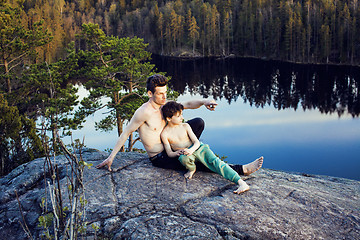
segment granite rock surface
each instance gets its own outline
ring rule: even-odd
[[[89,226],[85,239],[292,239],[360,239],[360,182],[341,178],[290,173],[266,169],[262,169],[251,175],[243,178],[251,187],[250,191],[239,195],[233,193],[237,186],[215,173],[196,172],[192,180],[186,180],[183,176],[184,172],[162,169],[153,167],[146,155],[138,153],[119,153],[113,164],[113,172],[93,167],[85,170],[86,197],[88,202],[86,214],[89,225],[93,224],[99,227],[95,234],[94,229]],[[43,230],[38,225],[38,219],[41,214],[41,199],[47,195],[44,186],[44,159],[40,158],[20,166],[9,174],[0,179],[0,235],[4,239],[11,240],[28,239],[21,226],[25,221],[35,239],[39,239]],[[88,148],[83,154],[84,160],[95,165],[107,157],[107,153]],[[66,189],[66,175],[69,170],[68,160],[60,155],[56,160],[58,164],[62,187]],[[18,195],[22,211],[21,216],[15,191]]]

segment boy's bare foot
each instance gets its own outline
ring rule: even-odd
[[[233,192],[236,194],[240,194],[245,192],[249,190],[250,188],[241,178],[238,182],[239,187],[238,188],[238,189]]]
[[[255,172],[261,168],[263,163],[263,157],[261,157],[248,164],[244,165],[243,166],[243,171],[245,176],[249,175]]]
[[[188,171],[188,172],[184,174],[184,177],[188,179],[191,179],[193,175],[196,171],[197,170],[192,170],[194,171]]]

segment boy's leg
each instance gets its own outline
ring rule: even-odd
[[[195,118],[188,121],[187,122],[190,126],[192,129],[192,130],[197,137],[199,140],[200,138],[205,126],[205,123],[203,119],[199,118]],[[235,164],[229,164],[230,167],[240,175],[245,175],[243,165]],[[196,167],[198,171],[210,172],[212,171],[198,161],[196,164]]]
[[[188,121],[187,122],[190,126],[192,129],[192,130],[199,140],[205,126],[205,123],[203,119],[199,118],[195,118]],[[230,167],[234,170],[240,175],[244,175],[243,166],[241,165],[235,164],[231,164]],[[196,169],[199,171],[208,172],[212,172],[211,170],[199,162],[197,162],[196,165]]]
[[[179,156],[179,161],[180,161],[182,165],[184,165],[188,171],[184,176],[185,176],[185,178],[191,179],[196,170],[195,160],[195,156],[193,155],[188,156],[184,155],[180,155],[182,156]]]
[[[183,166],[185,166],[187,170],[192,171],[196,169],[195,160],[195,156],[193,155],[188,156],[186,155],[180,155],[179,158],[179,160]]]
[[[205,126],[205,123],[203,119],[201,118],[195,118],[188,121],[187,122],[190,126],[192,129],[192,130],[198,139],[200,139],[200,138]],[[198,162],[197,161],[196,166],[197,171],[209,172],[213,172],[201,163],[202,162]]]
[[[238,173],[231,168],[228,164],[223,161],[222,161],[212,152],[207,144],[203,144],[194,154],[196,156],[197,160],[201,161],[205,166],[214,172],[219,174],[225,178],[237,184],[238,184],[239,180],[241,179]]]

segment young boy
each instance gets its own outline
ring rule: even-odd
[[[186,167],[188,171],[184,176],[189,179],[191,179],[196,170],[195,160],[199,161],[211,170],[221,175],[225,178],[237,184],[238,184],[238,189],[233,192],[239,194],[249,190],[250,188],[230,166],[216,157],[207,144],[201,144],[187,123],[183,123],[183,119],[182,112],[184,108],[182,105],[173,101],[169,101],[162,107],[162,111],[164,119],[167,120],[167,124],[161,134],[161,138],[168,156],[171,157],[179,157],[180,162]]]

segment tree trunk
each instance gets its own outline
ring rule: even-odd
[[[7,92],[10,93],[12,92],[11,83],[10,77],[9,74],[8,64],[7,60],[4,59],[5,75],[6,78]]]
[[[132,132],[129,136],[128,141],[128,151],[131,152],[133,147],[133,135]]]
[[[1,169],[0,176],[3,176],[5,172],[5,159],[3,155],[0,156],[1,158],[1,167],[0,171]]]
[[[117,124],[118,134],[119,138],[122,133],[123,131],[123,122],[124,122],[121,117],[120,114],[120,113],[117,109],[116,111],[116,118]],[[120,150],[120,152],[124,152],[125,150],[123,145]]]
[[[56,145],[57,133],[57,126],[54,115],[52,115],[51,118],[51,125],[52,137],[52,141],[53,147],[52,145],[53,151],[53,153],[56,153],[57,147],[56,148],[57,143]]]

